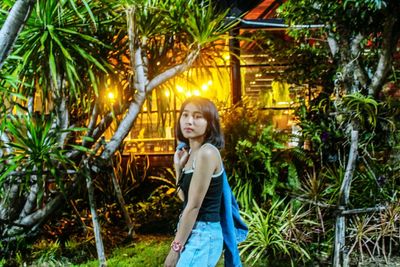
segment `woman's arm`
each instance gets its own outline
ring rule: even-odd
[[[174,155],[174,166],[175,172],[176,184],[177,186],[181,175],[182,170],[186,163],[189,157],[189,153],[185,150],[187,149],[180,149],[182,150],[177,150]],[[182,191],[178,188],[177,187],[178,192],[178,196],[183,202],[184,198],[184,195]]]

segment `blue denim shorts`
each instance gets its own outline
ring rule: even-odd
[[[194,226],[190,235],[181,254],[178,262],[176,267],[214,267],[218,262],[221,256],[223,248],[223,239],[222,230],[220,222],[209,222],[197,221]]]

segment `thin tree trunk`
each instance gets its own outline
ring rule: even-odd
[[[20,32],[28,19],[35,4],[37,0],[17,0],[13,6],[7,18],[0,31],[0,69],[1,69],[6,59],[11,52],[14,44]]]
[[[333,267],[348,267],[348,262],[347,255],[345,247],[345,234],[346,226],[345,215],[342,213],[346,210],[349,200],[350,187],[356,165],[358,145],[358,132],[353,124],[353,129],[351,132],[351,144],[348,161],[343,181],[340,189],[339,198],[339,211],[336,219],[335,232],[335,244],[333,260]]]
[[[20,215],[20,219],[22,219],[33,211],[37,205],[37,197],[39,189],[38,185],[36,182],[35,184],[31,186],[30,192],[27,198],[23,209]]]
[[[8,203],[14,203],[18,202],[16,201],[19,196],[19,184],[14,184],[7,186],[6,192],[3,196],[3,198],[1,202],[0,203],[0,219],[3,220],[14,220],[16,215],[18,214],[16,205],[11,205]]]
[[[89,203],[92,217],[92,221],[93,225],[97,251],[98,255],[99,262],[99,266],[104,267],[102,266],[107,266],[106,261],[105,253],[101,233],[101,228],[98,219],[96,210],[96,206],[94,196],[94,190],[92,180],[90,173],[89,165],[87,160],[85,160],[84,168],[85,168],[86,183],[88,192]]]
[[[397,49],[400,36],[400,19],[399,15],[400,11],[400,1],[393,0],[395,1],[388,1],[388,5],[384,13],[385,18],[383,22],[382,33],[382,47],[377,67],[373,75],[369,89],[369,95],[378,96],[387,77],[393,62],[393,56]]]
[[[118,201],[123,212],[126,223],[128,227],[129,234],[133,239],[135,236],[134,226],[132,221],[126,208],[126,204],[120,187],[115,174],[113,170],[111,173],[111,174],[115,192],[117,196]]]
[[[62,194],[58,194],[48,203],[42,208],[12,223],[19,226],[14,226],[6,230],[4,234],[5,237],[12,237],[16,235],[20,234],[24,232],[28,229],[30,230],[41,223],[46,218],[56,210],[62,202],[63,198]]]

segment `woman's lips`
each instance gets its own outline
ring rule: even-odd
[[[191,128],[185,127],[187,128],[182,129],[186,132],[191,132],[194,130]]]

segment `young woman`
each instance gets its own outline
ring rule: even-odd
[[[174,165],[176,173],[178,188],[178,194],[184,203],[184,208],[181,214],[176,234],[169,253],[163,266],[194,267],[216,266],[223,249],[223,235],[220,220],[220,213],[222,190],[223,165],[219,151],[224,142],[220,127],[219,117],[216,107],[210,100],[200,97],[191,97],[182,104],[177,129],[177,138],[189,146],[178,150],[174,156]]]

